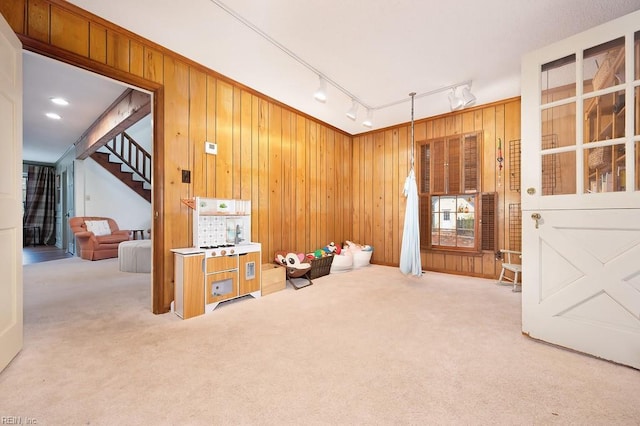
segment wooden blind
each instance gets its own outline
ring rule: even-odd
[[[448,156],[447,160],[448,166],[448,182],[447,193],[461,193],[461,154],[461,142],[460,138],[452,138],[448,140]]]
[[[419,182],[419,193],[430,193],[430,177],[431,169],[430,165],[431,157],[431,150],[430,144],[426,143],[427,144],[421,144],[419,150],[419,157],[420,159],[418,165],[420,171]]]
[[[497,217],[497,205],[498,197],[496,192],[481,193],[481,250],[497,251],[497,242],[498,238],[497,234],[498,230]]]
[[[420,215],[419,219],[420,235],[420,246],[423,250],[429,248],[430,234],[430,228],[429,228],[431,221],[429,216],[430,214],[430,195],[419,196],[420,204]]]
[[[479,179],[480,162],[479,159],[479,146],[478,139],[476,135],[465,136],[464,142],[463,169],[463,192],[476,192],[480,190]]]
[[[445,149],[445,140],[437,140],[432,142],[432,150],[431,154],[432,158],[431,169],[432,176],[431,181],[432,186],[431,187],[433,193],[446,193],[445,178],[445,174],[446,170],[445,165],[446,156]]]

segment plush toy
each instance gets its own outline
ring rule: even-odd
[[[311,265],[306,263],[302,263],[308,258],[302,253],[288,253],[280,252],[276,254],[275,259],[276,263],[278,263],[284,266],[291,267],[298,269],[304,268]]]
[[[330,244],[326,246],[323,250],[328,254],[333,254],[331,253],[340,254],[340,248],[336,246],[334,242],[330,242]]]

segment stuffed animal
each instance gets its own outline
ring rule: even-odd
[[[280,264],[289,268],[300,269],[307,269],[311,268],[311,264],[302,262],[305,258],[304,254],[288,253],[285,255],[279,252],[276,256],[276,262]]]
[[[323,250],[328,254],[333,254],[331,253],[339,254],[340,252],[339,247],[336,246],[334,242],[330,242]]]

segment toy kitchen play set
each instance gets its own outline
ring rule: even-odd
[[[193,247],[172,249],[174,256],[174,299],[173,310],[180,317],[186,319],[213,311],[221,302],[247,295],[257,298],[261,296],[261,245],[251,241],[251,208],[250,201],[244,200],[203,198],[198,197],[183,202],[193,210]]]

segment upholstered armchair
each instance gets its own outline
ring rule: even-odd
[[[131,236],[131,230],[120,230],[117,224],[113,219],[104,217],[73,217],[69,219],[70,228],[74,233],[76,240],[76,246],[81,258],[88,260],[98,260],[118,257],[118,247],[121,242],[130,240]]]

